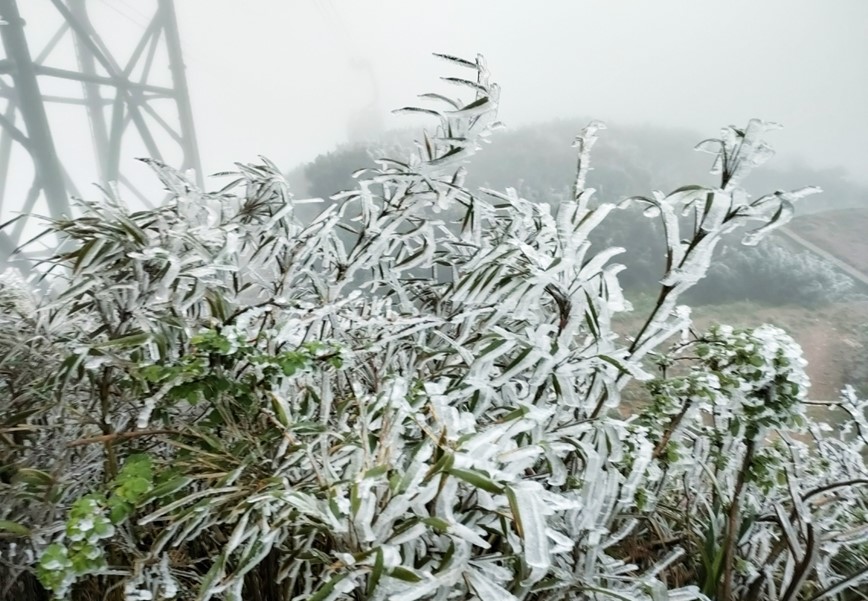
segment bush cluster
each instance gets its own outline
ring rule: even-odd
[[[81,205],[82,216],[50,223],[61,242],[37,296],[24,282],[2,284],[0,400],[0,586],[7,599],[37,599],[45,589],[60,599],[394,600],[731,599],[751,600],[846,599],[868,579],[862,558],[868,545],[865,403],[849,390],[838,405],[848,416],[841,431],[828,432],[805,416],[806,384],[800,352],[789,336],[771,326],[739,331],[721,325],[696,336],[679,298],[706,275],[721,237],[754,222],[745,242],[752,244],[786,220],[807,189],[750,198],[738,188],[743,177],[770,154],[759,120],[703,145],[716,156],[720,185],[684,187],[622,203],[592,203],[587,181],[590,153],[601,125],[592,122],[575,140],[578,164],[571,196],[557,206],[525,200],[514,190],[468,190],[463,164],[495,126],[498,92],[483,61],[442,57],[462,72],[448,81],[473,91],[470,101],[430,94],[438,108],[413,108],[438,118],[438,129],[423,134],[416,155],[381,161],[315,216],[305,220],[273,164],[243,165],[223,189],[206,194],[167,167],[151,162],[172,197],[158,209],[131,213],[114,197]],[[631,309],[620,290],[618,248],[592,249],[590,234],[611,214],[628,203],[660,222],[665,261],[658,301],[631,337],[616,336],[612,316]],[[621,391],[632,381],[647,387],[652,401],[631,415],[622,414]],[[696,216],[688,227],[679,218],[685,211]]]

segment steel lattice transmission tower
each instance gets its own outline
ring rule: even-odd
[[[193,169],[201,179],[200,162],[173,0],[137,0],[135,7],[110,1],[97,4],[87,0],[41,0],[42,13],[35,23],[25,23],[16,0],[0,0],[0,33],[5,56],[0,62],[0,213],[5,221],[16,214],[28,214],[44,202],[48,215],[54,218],[70,214],[70,197],[79,195],[72,171],[86,164],[92,168],[93,180],[104,185],[115,182],[147,204],[147,200],[124,168],[132,137],[137,151],[183,169]],[[11,162],[16,152],[30,158],[33,181],[26,192],[12,196],[6,186],[11,177],[22,173],[16,166],[10,174]],[[0,262],[19,243],[26,219],[20,219],[0,232]],[[84,123],[89,124],[91,141],[75,139],[71,150],[58,143],[59,136]],[[119,37],[117,25],[120,6],[136,11],[136,29]],[[33,27],[46,34],[46,10],[55,18],[53,33],[36,47]],[[26,11],[35,7],[32,0],[20,4]],[[104,21],[97,22],[91,13],[100,11]],[[106,22],[106,8],[117,12]]]

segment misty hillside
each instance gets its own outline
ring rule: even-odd
[[[600,198],[609,201],[655,189],[668,191],[687,182],[706,184],[715,179],[708,172],[711,165],[710,156],[692,149],[706,136],[690,130],[640,125],[611,124],[601,135],[596,145],[590,181]],[[494,133],[489,143],[468,162],[468,183],[471,187],[482,186],[498,189],[514,187],[527,198],[550,201],[568,192],[572,183],[567,175],[575,168],[575,153],[570,143],[589,119],[561,119],[536,125],[502,130]],[[803,164],[781,164],[773,159],[770,164],[752,174],[746,183],[747,191],[755,193],[812,185],[821,187],[824,192],[796,208],[801,214],[855,207],[868,208],[868,188],[847,178],[845,171],[836,169],[815,169]],[[369,145],[343,145],[293,170],[289,177],[295,193],[301,196],[326,197],[355,185],[350,175],[355,169],[373,165],[371,160],[398,146],[410,147],[412,134],[404,132],[394,132]]]

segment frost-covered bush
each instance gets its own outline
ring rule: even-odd
[[[417,154],[357,174],[359,184],[311,219],[303,221],[279,171],[269,163],[242,166],[218,193],[201,192],[177,173],[152,163],[173,198],[159,209],[130,214],[115,197],[82,205],[83,216],[50,224],[65,242],[51,262],[50,288],[29,322],[12,313],[26,295],[10,293],[3,318],[14,334],[1,339],[5,360],[28,366],[25,381],[3,373],[0,426],[4,465],[0,493],[0,571],[7,599],[35,598],[33,574],[59,598],[326,600],[784,599],[838,597],[865,581],[866,511],[865,402],[848,393],[840,404],[851,415],[842,431],[830,434],[804,417],[806,383],[798,347],[772,326],[744,332],[720,326],[698,337],[690,332],[689,310],[676,301],[708,271],[715,246],[725,233],[755,221],[749,244],[786,221],[796,200],[812,190],[750,198],[738,188],[741,178],[770,155],[759,120],[703,144],[715,153],[720,187],[690,186],[621,203],[593,203],[586,179],[598,124],[590,124],[577,138],[578,165],[572,197],[557,207],[520,198],[514,191],[467,190],[463,164],[495,125],[498,92],[482,62],[443,57],[472,76],[448,80],[472,91],[470,102],[432,94],[440,127],[420,139]],[[610,326],[614,313],[631,310],[619,287],[618,248],[592,249],[587,237],[609,214],[631,202],[659,221],[666,238],[666,267],[657,304],[632,337],[619,338]],[[653,401],[634,415],[622,415],[621,390],[634,379],[646,385]],[[686,213],[696,218],[686,230],[678,217]]]
[[[851,486],[866,486],[864,456],[866,450],[865,403],[857,400],[851,391],[845,391],[841,406],[854,421],[833,436],[828,425],[808,421],[803,409],[808,382],[800,349],[783,331],[768,325],[751,330],[735,330],[727,326],[715,326],[703,335],[684,341],[660,361],[664,375],[647,383],[653,399],[634,423],[635,431],[654,444],[653,457],[660,459],[647,474],[639,510],[657,524],[654,530],[685,542],[697,552],[681,566],[709,597],[723,599],[772,599],[821,598],[846,578],[835,577],[836,565],[852,552],[864,556],[868,529],[865,493],[842,497],[835,494]],[[864,569],[849,582],[852,586],[868,577]],[[687,359],[690,368],[677,371],[676,362]],[[660,519],[660,508],[671,514],[670,519]],[[648,545],[647,539],[639,538],[637,546]],[[852,437],[853,426],[861,432]]]

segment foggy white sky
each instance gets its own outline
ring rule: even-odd
[[[348,116],[372,100],[372,88],[361,72],[348,66],[353,56],[372,60],[377,76],[381,111],[412,103],[414,94],[438,88],[437,77],[450,67],[430,57],[432,50],[470,56],[482,51],[503,89],[501,117],[509,126],[567,116],[589,116],[606,120],[685,126],[713,136],[723,124],[742,124],[754,116],[782,123],[786,127],[771,140],[785,158],[798,152],[816,166],[844,165],[860,179],[868,180],[868,4],[863,0],[810,1],[788,0],[697,2],[693,0],[644,2],[487,0],[426,2],[333,0],[176,0],[206,172],[264,153],[287,168],[345,140]]]
[[[723,124],[744,124],[751,116],[777,121],[786,126],[771,139],[784,162],[798,154],[815,167],[845,166],[859,181],[868,181],[868,0],[730,0],[723,2],[668,0],[621,2],[581,0],[442,0],[436,3],[392,0],[175,0],[204,169],[209,174],[264,154],[287,170],[347,140],[348,122],[375,101],[388,126],[406,127],[408,118],[391,116],[388,110],[413,103],[417,93],[449,90],[436,79],[452,67],[430,56],[436,51],[472,57],[481,51],[503,89],[501,119],[511,127],[561,117],[592,117],[616,123],[648,123],[692,128],[704,136],[716,135]],[[110,46],[134,43],[153,11],[153,0],[88,0],[89,12]],[[81,180],[94,181],[80,150],[83,138],[89,138],[87,121],[72,108],[50,107],[62,158]],[[56,30],[59,16],[49,0],[19,0],[33,52]],[[50,64],[67,61],[75,68],[75,51],[58,47]],[[370,60],[376,75],[376,88],[353,61]],[[13,171],[9,186],[27,188],[32,176]],[[122,164],[131,164],[140,151],[124,147]],[[605,135],[619,135],[616,127]]]

